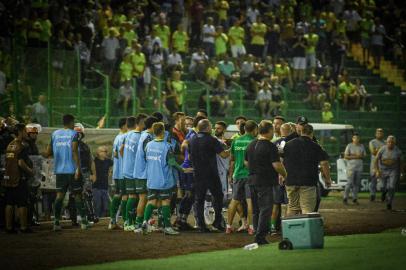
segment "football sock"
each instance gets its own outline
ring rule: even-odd
[[[63,199],[56,199],[55,202],[54,206],[55,216],[55,223],[58,224],[59,224],[59,221],[61,217],[62,206],[63,204]]]
[[[116,223],[116,214],[118,210],[120,203],[120,198],[117,196],[113,196],[112,202],[110,204],[110,217],[112,222],[115,223]]]
[[[153,210],[156,208],[155,206],[151,204],[147,204],[144,214],[144,222],[149,222],[147,221],[151,218]]]
[[[78,212],[81,218],[81,222],[85,224],[87,224],[87,218],[85,212],[83,201],[81,197],[79,196],[75,196],[75,205]]]
[[[135,208],[135,202],[136,204],[135,198],[133,198],[129,197],[126,206],[126,211],[128,223],[128,225],[132,225],[134,224],[134,220],[135,212],[134,214]]]
[[[121,200],[121,214],[124,221],[125,222],[129,221],[128,220],[126,208],[127,202],[127,200]]]
[[[171,215],[170,206],[168,205],[164,205],[166,206],[162,206],[162,211],[163,221],[165,228],[167,228],[171,227],[171,223],[170,221]]]

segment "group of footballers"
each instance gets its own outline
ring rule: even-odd
[[[196,218],[193,166],[190,157],[189,144],[198,133],[199,122],[207,117],[207,113],[200,109],[194,118],[187,116],[181,112],[174,113],[171,125],[165,121],[163,115],[157,111],[150,116],[143,114],[120,119],[119,123],[120,133],[115,137],[112,150],[113,160],[113,177],[115,184],[115,191],[110,207],[110,222],[107,229],[121,229],[138,233],[149,233],[155,229],[162,230],[165,234],[174,235],[180,231],[193,230],[207,231],[206,228],[193,227],[187,220],[193,208]],[[248,182],[248,170],[244,163],[246,149],[250,142],[254,140],[257,135],[257,123],[242,116],[235,118],[235,123],[239,130],[229,141],[224,137],[227,126],[223,121],[216,122],[212,135],[222,143],[226,154],[217,157],[217,166],[225,203],[227,199],[228,184],[232,185],[232,198],[228,208],[228,222],[214,225],[209,230],[224,231],[228,234],[235,231],[232,227],[235,214],[240,215],[240,226],[237,231],[245,231],[250,235],[254,235],[252,216],[253,209]],[[274,142],[281,138],[281,127],[284,122],[283,117],[275,117],[273,122],[275,130]],[[280,204],[276,204],[270,225],[272,231],[276,230],[277,220],[280,215]],[[122,227],[118,225],[119,211],[124,222]],[[154,211],[158,216],[157,225],[152,217]],[[177,216],[176,220],[172,225],[171,217],[174,212]],[[206,205],[210,205],[210,193],[207,197]]]

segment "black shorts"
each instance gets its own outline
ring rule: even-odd
[[[183,190],[187,191],[191,191],[193,190],[194,174],[192,173],[185,173],[181,172],[180,175],[180,188]]]
[[[288,199],[286,190],[285,186],[278,185],[274,185],[276,186],[273,186],[273,191],[274,203],[277,204],[288,204]]]
[[[248,199],[251,199],[251,191],[250,187],[248,183],[248,179],[241,179],[237,180],[234,180],[233,184],[232,199],[236,200],[241,201]]]
[[[21,181],[20,179],[20,182],[17,187],[8,187],[6,188],[5,197],[6,205],[14,205],[18,207],[26,207],[27,205],[28,198],[29,194],[28,185],[26,181]]]

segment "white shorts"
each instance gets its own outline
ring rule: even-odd
[[[298,70],[305,70],[306,68],[306,58],[304,57],[293,57],[293,69]]]
[[[231,48],[232,57],[235,58],[236,58],[240,56],[246,55],[246,50],[244,46],[245,45],[232,45]]]
[[[309,67],[311,68],[315,68],[316,66],[316,54],[314,53],[310,53],[312,54],[307,54],[306,57],[306,62],[307,62]]]
[[[151,84],[151,72],[150,67],[147,66],[144,71],[143,77],[145,85],[146,84]]]

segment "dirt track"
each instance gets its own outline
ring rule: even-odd
[[[201,234],[193,232],[184,233],[180,236],[165,236],[159,233],[155,233],[147,236],[137,235],[131,232],[113,231],[106,231],[107,221],[103,221],[88,231],[72,228],[67,223],[62,232],[57,233],[51,232],[51,225],[42,225],[33,235],[7,235],[0,232],[0,264],[2,269],[50,269],[63,266],[81,265],[115,261],[119,260],[164,257],[189,253],[242,247],[244,245],[252,242],[253,238],[245,234],[226,235],[222,233]],[[389,212],[385,210],[385,205],[381,203],[371,203],[366,200],[360,200],[361,206],[350,205],[344,208],[339,199],[330,199],[322,201],[321,212],[325,220],[325,230],[328,235],[363,233],[375,233],[390,228],[406,227],[406,211]],[[395,199],[394,210],[406,210],[406,197]],[[278,242],[279,236],[272,236],[269,240]]]

